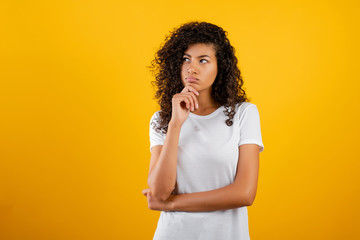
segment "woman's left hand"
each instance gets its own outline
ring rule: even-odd
[[[151,210],[167,211],[171,211],[171,200],[172,196],[170,196],[170,198],[164,201],[158,200],[153,197],[149,188],[142,190],[143,195],[147,197],[148,207]]]

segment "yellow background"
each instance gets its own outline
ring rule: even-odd
[[[158,109],[150,82],[153,78],[147,67],[169,31],[183,23],[193,20],[208,21],[223,27],[236,51],[248,94],[259,109],[265,150],[260,155],[260,169],[258,193],[254,204],[248,208],[251,240],[264,239],[360,239],[360,233],[354,229],[360,225],[359,190],[359,100],[356,96],[359,90],[359,1],[172,1],[54,1],[0,1],[0,240],[113,239],[152,239],[160,212],[147,210],[146,198],[140,192],[145,188],[150,157],[148,132],[150,117]]]

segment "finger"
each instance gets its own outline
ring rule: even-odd
[[[199,96],[199,92],[192,86],[190,85],[188,86],[191,91],[192,92],[193,92],[198,96]]]
[[[186,107],[189,111],[190,109],[190,104],[191,106],[189,99],[188,100],[187,96],[184,96],[182,101],[184,101],[186,105]]]
[[[192,99],[194,108],[197,109],[198,107],[198,100],[196,96],[193,92],[189,92],[188,94]]]
[[[186,86],[182,89],[181,93],[185,93],[190,91],[189,90],[188,86]]]
[[[189,109],[190,105],[189,98],[188,100],[187,95],[183,95],[181,94],[177,97],[178,99],[177,100],[180,105],[181,108],[182,106],[182,102],[186,103],[185,104],[185,108],[188,109]]]
[[[199,96],[199,92],[193,87],[189,85],[187,86],[185,86],[183,90],[182,89],[181,93],[191,92],[195,92],[194,93]]]
[[[175,106],[177,106],[179,104],[182,109],[183,106],[185,104],[185,108],[187,109],[188,108],[187,104],[184,100],[183,96],[182,95],[178,93],[179,94],[175,94],[173,97],[172,102],[174,105]],[[184,103],[183,105],[183,102],[184,102]]]
[[[145,189],[143,190],[142,191],[143,195],[147,196],[147,195],[150,191],[150,189]]]
[[[192,96],[193,93],[189,92],[190,93],[186,93],[188,99],[190,103],[190,107],[191,111],[194,111],[195,107],[195,102]]]

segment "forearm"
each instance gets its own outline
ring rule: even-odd
[[[148,185],[152,192],[154,197],[163,200],[167,199],[170,195],[174,188],[176,183],[176,175],[177,163],[178,147],[181,125],[172,124],[170,121],[164,144],[156,164],[151,170],[149,174],[148,181]]]
[[[167,200],[169,209],[169,211],[178,211],[197,212],[210,211],[223,210],[237,208],[245,206],[250,206],[252,202],[251,194],[246,192],[244,187],[242,191],[240,186],[233,183],[227,186],[215,190],[200,192],[185,194],[173,195]]]

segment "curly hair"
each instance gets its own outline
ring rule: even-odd
[[[237,66],[238,61],[235,55],[235,50],[227,37],[228,33],[220,27],[210,23],[194,21],[186,23],[175,29],[165,37],[165,41],[157,52],[149,67],[155,78],[151,83],[153,87],[157,86],[155,97],[161,108],[158,124],[155,129],[163,133],[167,132],[169,122],[171,118],[172,110],[172,97],[177,93],[181,92],[184,86],[181,80],[181,69],[183,62],[183,55],[190,45],[199,43],[210,44],[214,46],[216,54],[218,69],[218,73],[212,86],[211,93],[212,98],[218,103],[225,107],[224,114],[229,117],[225,122],[229,127],[233,124],[232,120],[235,114],[235,104],[249,101],[243,88],[243,81],[240,70]]]

